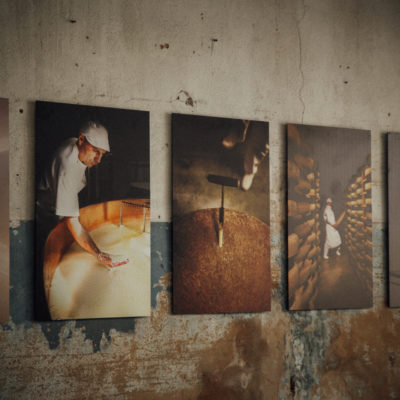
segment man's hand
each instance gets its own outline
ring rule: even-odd
[[[121,255],[115,255],[103,252],[100,252],[97,256],[97,260],[101,263],[105,265],[110,268],[114,268],[128,263],[130,259],[125,256]]]
[[[129,262],[129,260],[126,256],[120,255],[114,255],[107,253],[101,251],[97,246],[86,230],[81,225],[78,217],[65,217],[66,223],[68,228],[76,242],[85,250],[89,253],[93,255],[99,262],[111,268],[117,267],[125,264]]]

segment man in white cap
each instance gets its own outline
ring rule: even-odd
[[[328,259],[328,251],[333,248],[337,248],[336,253],[339,257],[341,255],[340,250],[340,246],[342,242],[340,235],[337,229],[337,221],[336,223],[334,212],[332,208],[333,203],[331,198],[327,198],[326,202],[327,204],[324,211],[323,217],[326,224],[326,237],[324,246],[323,255],[324,259]]]
[[[99,262],[112,268],[127,263],[128,259],[122,256],[109,254],[101,251],[81,224],[79,220],[79,203],[78,194],[86,185],[86,168],[90,168],[100,163],[103,157],[110,149],[108,138],[108,133],[104,126],[94,121],[89,121],[82,126],[78,138],[69,138],[57,149],[50,168],[39,187],[39,194],[37,204],[38,208],[39,224],[44,224],[43,239],[47,239],[47,235],[57,222],[64,218],[68,228],[76,242],[84,249],[97,258]]]

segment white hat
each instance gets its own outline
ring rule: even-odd
[[[101,125],[97,125],[93,126],[92,124],[87,131],[83,133],[86,138],[90,144],[96,147],[107,151],[109,153],[110,149],[107,130]]]
[[[326,203],[332,203],[332,199],[331,198],[327,198]]]

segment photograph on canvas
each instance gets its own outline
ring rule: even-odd
[[[288,225],[288,293],[290,310],[332,309],[353,308],[367,308],[372,306],[372,220],[371,187],[370,132],[361,130],[289,124],[287,128]]]
[[[149,112],[47,102],[36,102],[36,253],[35,312],[39,320],[57,320],[145,316],[150,315],[150,207]]]
[[[271,286],[270,269],[269,190],[269,128],[267,122],[190,115],[172,114],[173,226],[173,312],[181,314],[257,312],[269,310]]]

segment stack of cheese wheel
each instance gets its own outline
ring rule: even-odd
[[[288,255],[289,293],[289,309],[300,309],[309,308],[315,292],[315,286],[317,278],[317,266],[320,261],[321,254],[320,241],[321,230],[320,223],[320,190],[319,186],[320,176],[316,163],[312,157],[312,150],[310,145],[303,139],[295,126],[288,124]]]
[[[369,276],[372,269],[372,213],[371,190],[371,169],[370,165],[366,165],[361,168],[359,173],[353,179],[347,189],[346,198],[347,196],[345,239],[349,253],[351,263],[355,266],[360,279],[365,276]],[[372,283],[370,279],[366,282],[369,289],[372,290]]]

